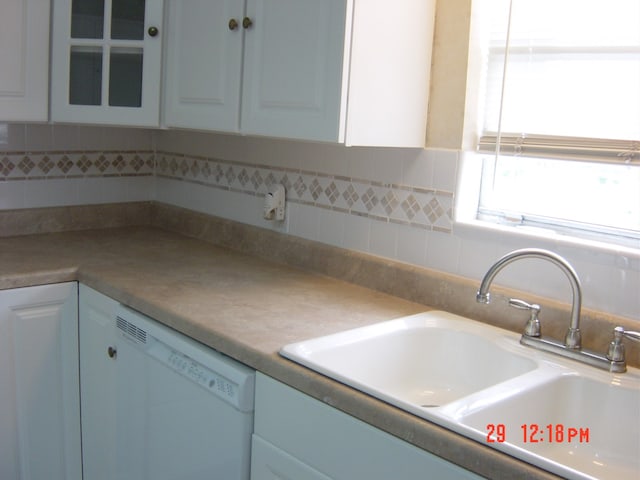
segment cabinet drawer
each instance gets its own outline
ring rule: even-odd
[[[253,435],[252,444],[251,480],[277,480],[285,479],[308,480],[330,480],[330,478],[321,473],[298,460],[284,451],[272,445],[257,435]]]

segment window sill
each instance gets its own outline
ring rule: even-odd
[[[529,240],[532,245],[550,249],[559,248],[564,249],[568,247],[595,254],[600,253],[624,257],[628,259],[638,260],[638,268],[640,268],[640,241],[637,247],[581,238],[545,229],[525,226],[508,226],[472,219],[456,219],[453,229],[454,233],[464,236],[484,236],[501,239],[501,241],[510,240],[521,242],[525,239]]]
[[[463,152],[456,194],[455,216],[453,228],[454,233],[464,237],[482,238],[497,241],[501,243],[523,243],[526,239],[531,246],[552,249],[562,249],[571,248],[589,254],[606,254],[618,257],[623,257],[636,263],[634,270],[640,270],[640,241],[634,241],[629,245],[573,236],[568,233],[562,233],[549,229],[517,225],[504,225],[476,219],[480,187],[480,178],[482,166],[481,155],[474,152]],[[623,267],[628,268],[629,264]]]

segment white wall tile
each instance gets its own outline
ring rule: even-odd
[[[413,157],[405,158],[402,164],[402,184],[429,189],[433,188],[433,178],[434,168],[433,155],[429,155],[428,150],[421,150],[419,154]]]
[[[620,276],[616,275],[616,270],[606,266],[593,263],[589,264],[581,262],[572,264],[578,275],[582,285],[582,290],[584,302],[588,298],[590,303],[601,304],[617,297],[617,302],[623,301],[624,295],[619,295],[623,287]],[[600,288],[602,284],[608,285],[607,289]]]
[[[104,186],[103,179],[100,177],[92,177],[88,178],[84,178],[76,182],[77,196],[79,204],[99,204],[105,202],[104,193],[103,194]]]
[[[223,216],[230,219],[239,218],[241,222],[269,229],[280,230],[284,229],[285,223],[278,221],[272,221],[264,219],[263,215],[264,209],[264,197],[260,196],[247,195],[242,193],[232,192],[227,196],[232,200],[223,204],[224,208]]]
[[[318,219],[318,225],[319,227],[317,240],[321,242],[336,246],[342,246],[345,236],[347,216],[343,213],[320,208]]]
[[[94,149],[97,147],[90,148],[87,146],[96,141],[86,131],[84,135],[79,135],[78,132],[79,127],[72,125],[58,125],[51,129],[52,146],[50,147],[55,151],[66,151],[82,149],[85,150]],[[83,140],[85,146],[79,147],[79,139]]]
[[[403,160],[407,158],[412,158],[416,156],[418,150],[410,149],[376,148],[358,147],[350,147],[345,151],[345,155],[350,165],[350,176],[354,178],[380,182],[385,183],[393,183],[398,184],[402,183],[402,172]]]
[[[24,208],[36,208],[52,206],[59,206],[72,205],[77,203],[77,185],[73,180],[57,179],[49,179],[45,180],[30,180],[24,181],[24,191],[25,197]]]
[[[188,192],[182,193],[188,195],[182,200],[188,204],[190,209],[207,214],[213,214],[215,207],[215,203],[219,200],[211,190],[211,188],[197,184],[187,184],[188,188]],[[175,180],[171,180],[168,182],[179,182]],[[184,189],[185,185],[180,187]]]
[[[17,209],[24,208],[25,200],[24,185],[25,181],[0,181],[0,210]]]
[[[439,232],[433,231],[428,233],[427,246],[427,267],[445,272],[455,273],[459,273],[460,269],[461,241],[457,236]]]
[[[619,307],[619,313],[630,318],[638,318],[638,312],[640,312],[640,296],[638,292],[640,289],[640,271],[633,271],[617,269],[614,273],[618,280],[615,285],[620,285],[619,289],[613,290],[612,294],[608,299],[607,303],[602,302],[601,306],[611,303]],[[600,287],[602,290],[607,291]]]
[[[122,199],[126,199],[128,195],[128,186],[126,177],[101,177],[102,182],[103,202],[108,203],[117,203],[122,201]]]
[[[317,239],[319,231],[319,209],[305,204],[297,204],[289,203],[289,233],[293,235],[308,239]]]
[[[93,138],[99,139],[102,143],[97,150],[117,150],[130,151],[151,150],[153,146],[153,131],[148,129],[141,128],[97,127],[79,127],[79,137],[87,136],[87,148],[95,147],[93,142]]]
[[[132,176],[130,177],[123,177],[122,179],[125,185],[126,191],[126,198],[120,201],[129,201],[133,202],[144,201],[148,201],[154,199],[155,193],[155,181],[153,176]]]
[[[230,159],[232,160],[252,163],[265,164],[274,167],[293,169],[300,169],[304,158],[298,142],[289,142],[273,139],[250,137],[245,140],[246,144],[245,155],[241,157],[236,157]],[[314,145],[310,145],[306,148],[313,152],[318,147]]]
[[[48,124],[27,124],[25,132],[25,150],[30,151],[45,151],[52,150],[54,146],[53,137],[53,126]]]
[[[413,264],[420,266],[426,266],[427,241],[427,231],[420,228],[414,228],[407,226],[398,226],[397,254],[398,260]]]
[[[373,254],[390,258],[397,258],[397,246],[398,224],[376,221],[371,223],[369,247],[369,252]]]
[[[26,126],[23,124],[9,124],[0,122],[0,151],[24,151],[26,148]]]
[[[156,199],[160,202],[169,204],[184,208],[191,208],[197,211],[197,206],[190,206],[189,198],[189,189],[190,185],[185,182],[181,182],[160,177],[156,179]]]
[[[343,245],[344,248],[365,252],[369,251],[369,246],[370,232],[372,220],[366,217],[355,215],[349,215],[345,222]]]
[[[439,150],[437,151],[431,151],[433,155],[433,186],[435,189],[450,192],[454,192],[456,187],[458,163],[458,151]]]

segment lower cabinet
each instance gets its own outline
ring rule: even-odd
[[[251,480],[295,479],[304,480],[350,480],[354,479],[383,480],[435,479],[440,480],[467,479],[480,479],[476,475],[354,418],[262,374],[256,374],[256,407],[252,453]]]
[[[20,288],[0,291],[0,480],[73,480],[82,479],[80,435],[77,302],[77,283],[69,283]]]
[[[79,311],[80,364],[81,368],[80,386],[82,401],[81,419],[82,423],[82,438],[83,452],[82,457],[84,478],[88,480],[109,480],[119,478],[117,468],[115,445],[117,435],[116,398],[131,392],[117,392],[116,372],[117,364],[110,355],[109,346],[115,345],[115,334],[114,323],[118,302],[100,293],[80,284]]]

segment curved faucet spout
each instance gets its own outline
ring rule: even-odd
[[[507,254],[501,258],[488,270],[483,279],[476,296],[477,302],[488,304],[490,300],[489,288],[494,278],[503,268],[517,260],[525,258],[536,258],[548,261],[559,267],[563,271],[570,282],[573,296],[570,326],[565,337],[565,344],[566,348],[579,349],[581,345],[580,320],[581,305],[582,299],[581,285],[577,274],[571,265],[562,257],[548,250],[530,248],[526,249],[517,250]]]

